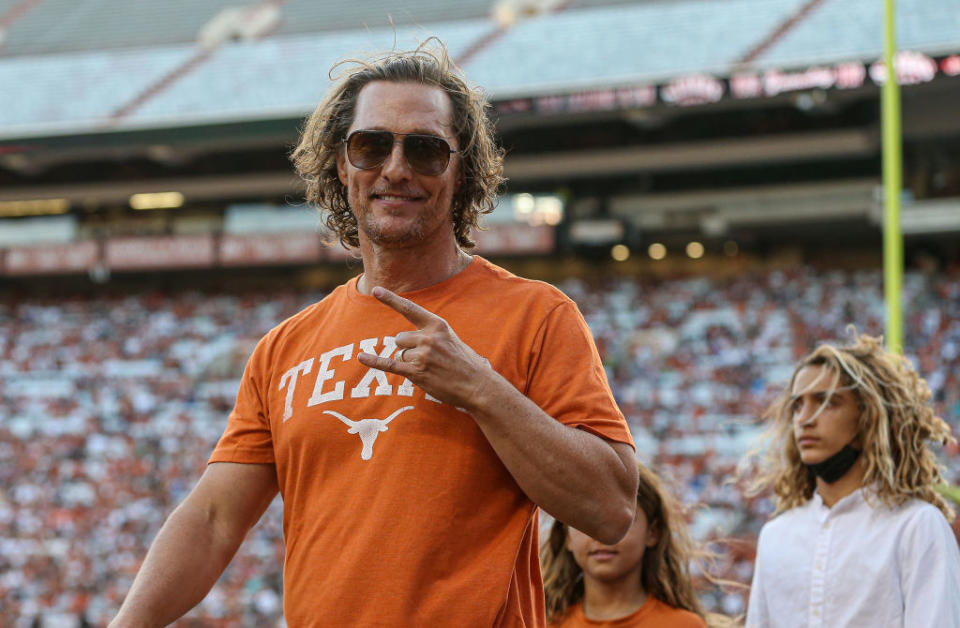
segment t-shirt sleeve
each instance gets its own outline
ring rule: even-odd
[[[904,626],[960,626],[960,551],[952,531],[946,519],[937,508],[930,506],[919,510],[905,533],[900,553],[902,568],[901,585],[904,601]]]
[[[266,385],[269,380],[268,360],[267,355],[270,335],[260,341],[247,363],[241,381],[234,407],[228,417],[227,426],[207,463],[222,462],[255,463],[275,463],[273,444],[267,407]]]
[[[533,344],[526,395],[543,409],[547,414],[566,425],[588,431],[606,439],[634,446],[626,421],[615,401],[590,330],[573,301],[565,300],[550,311],[544,320]]]

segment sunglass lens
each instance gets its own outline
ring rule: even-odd
[[[347,155],[351,163],[356,167],[362,169],[370,169],[381,165],[391,153],[393,146],[393,135],[388,131],[359,131],[351,134],[347,148]]]
[[[424,175],[433,176],[442,173],[448,165],[450,157],[450,145],[441,138],[424,135],[409,135],[404,138],[404,150],[406,158],[414,170]]]

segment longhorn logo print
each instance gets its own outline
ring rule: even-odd
[[[405,406],[395,411],[385,419],[368,418],[355,421],[335,411],[326,410],[322,411],[335,417],[348,426],[348,434],[359,434],[362,442],[361,460],[368,460],[372,457],[374,444],[380,432],[387,431],[389,423],[400,414],[415,407],[413,406]]]

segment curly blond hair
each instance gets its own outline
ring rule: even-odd
[[[710,553],[697,547],[688,534],[682,510],[677,502],[663,487],[657,475],[642,464],[638,464],[639,483],[637,494],[637,501],[652,529],[659,531],[657,543],[644,551],[641,570],[641,583],[647,594],[672,607],[692,612],[705,619],[710,628],[731,628],[739,625],[738,620],[714,613],[705,613],[695,592],[690,570],[695,563],[710,582],[720,583],[709,575],[705,566]],[[571,606],[584,598],[583,572],[566,546],[568,526],[555,520],[548,537],[541,546],[540,557],[543,579],[547,620],[551,624],[560,622]]]
[[[492,123],[486,114],[489,104],[482,91],[468,86],[448,56],[445,46],[437,38],[429,38],[414,50],[390,52],[369,61],[354,59],[337,62],[329,72],[332,79],[338,66],[351,66],[307,120],[298,143],[291,156],[296,170],[306,183],[306,201],[325,214],[325,225],[345,247],[359,247],[358,224],[348,202],[348,191],[338,177],[337,157],[354,117],[359,94],[363,87],[374,81],[413,82],[441,88],[450,98],[452,105],[452,124],[460,149],[459,170],[460,184],[453,197],[451,217],[458,246],[472,248],[471,229],[478,225],[480,215],[493,212],[499,188],[505,180],[502,175],[504,151],[495,144]]]
[[[801,505],[812,497],[816,484],[813,474],[803,463],[794,436],[791,413],[791,395],[798,372],[807,366],[822,366],[834,375],[834,387],[849,387],[856,397],[860,411],[856,432],[862,445],[864,468],[863,486],[876,485],[878,498],[887,506],[894,507],[914,497],[935,505],[951,521],[954,515],[952,507],[936,490],[935,486],[944,482],[942,468],[928,442],[945,444],[954,440],[949,425],[935,414],[930,404],[932,395],[927,383],[904,357],[883,349],[882,339],[865,335],[859,336],[853,329],[853,343],[847,346],[821,345],[799,363],[787,387],[765,413],[764,418],[770,422],[756,476],[749,486],[748,494],[757,494],[769,488],[775,493],[777,513]]]

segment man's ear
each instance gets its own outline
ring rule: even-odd
[[[337,164],[338,177],[341,183],[347,188],[347,172],[345,152],[345,148],[341,145],[338,149],[336,158]]]

